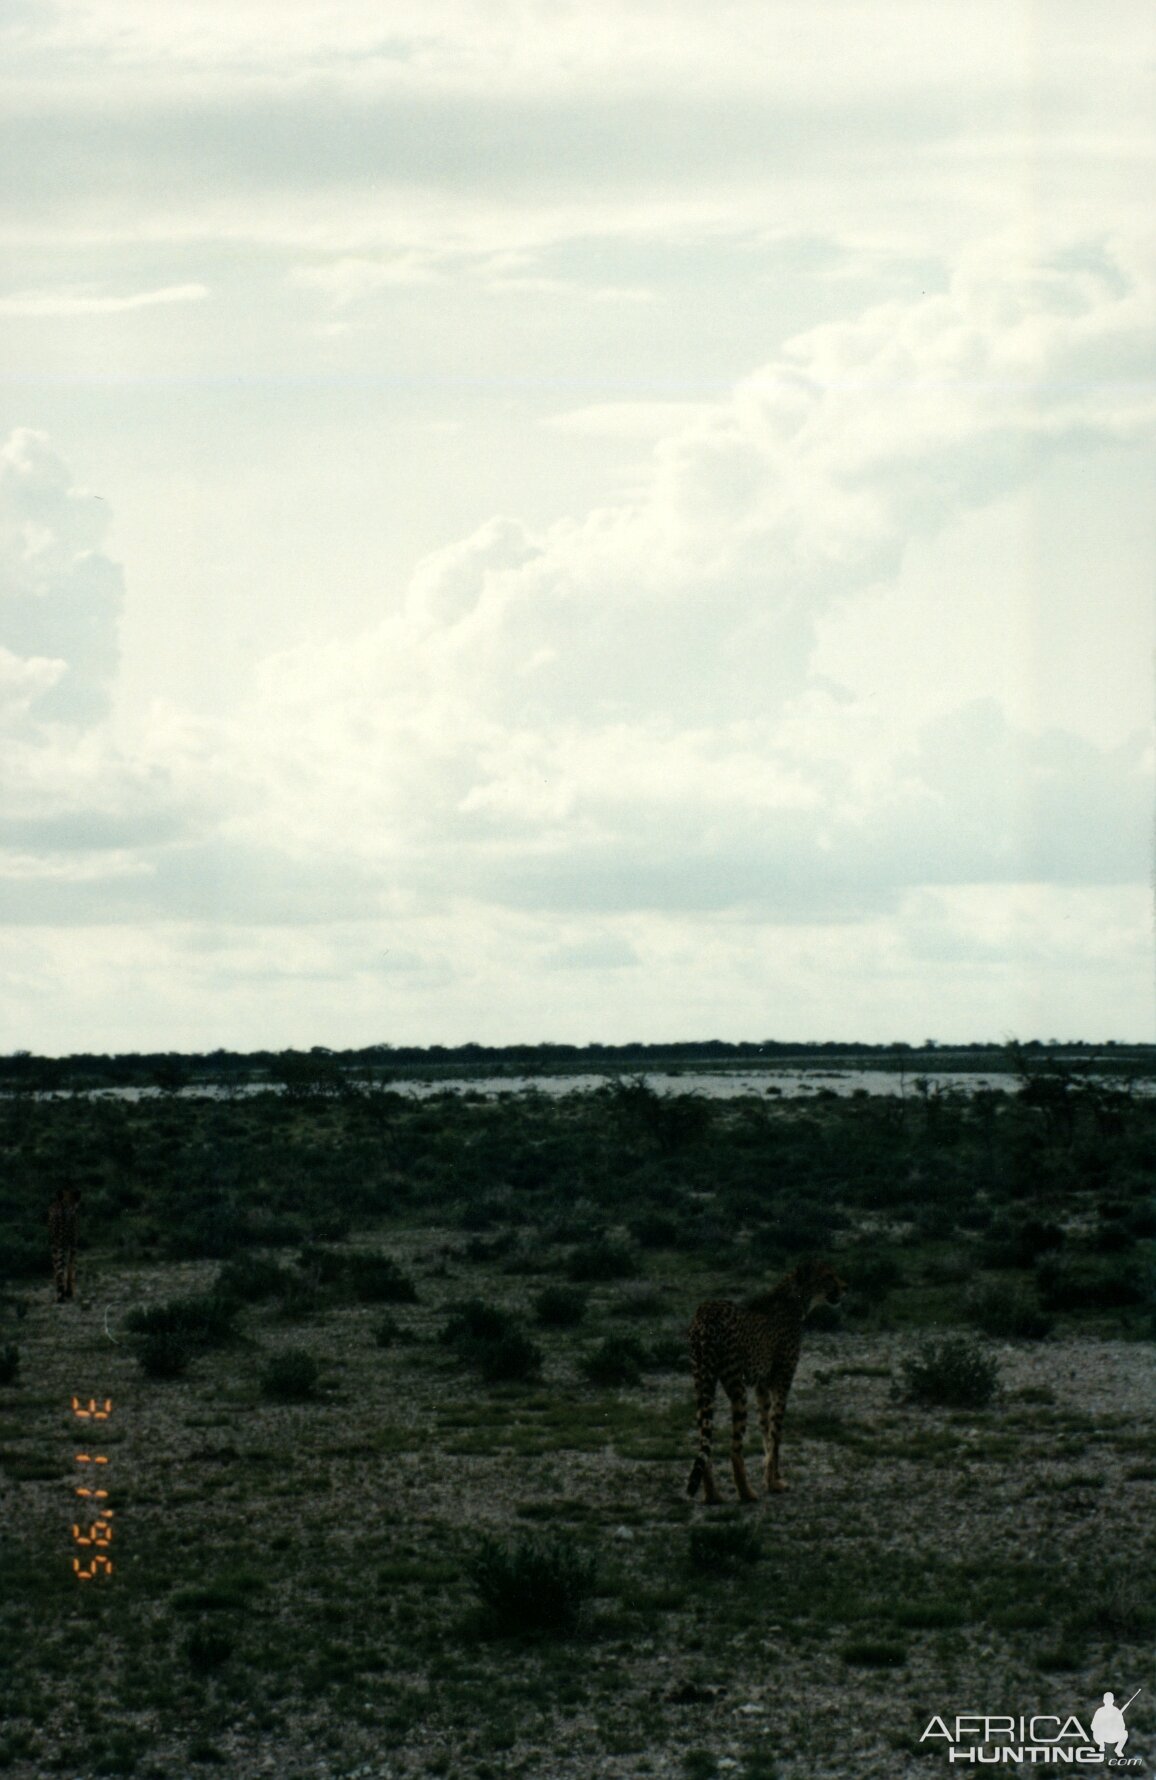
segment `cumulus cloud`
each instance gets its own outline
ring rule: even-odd
[[[896,915],[914,885],[1128,884],[1146,870],[1150,756],[1141,740],[1103,749],[1076,735],[1016,727],[994,701],[973,700],[909,737],[813,671],[818,623],[894,572],[908,544],[1030,477],[1047,454],[1150,437],[1154,397],[1128,373],[1151,346],[1151,299],[1125,260],[1091,249],[1031,265],[975,254],[941,290],[802,335],[721,401],[680,410],[633,498],[540,528],[501,516],[427,556],[377,625],[268,658],[251,698],[226,721],[198,725],[171,715],[131,738],[78,728],[102,709],[114,656],[120,572],[99,551],[104,521],[43,438],[20,434],[5,453],[6,558],[13,564],[0,690],[22,720],[74,717],[73,742],[26,733],[10,763],[5,831],[25,914],[78,918],[95,880],[67,863],[105,857],[101,919],[266,922],[399,922],[464,908],[576,923],[543,957],[554,968],[628,966],[646,944],[618,924],[638,916],[837,926]],[[50,893],[39,898],[27,861],[41,858]],[[100,623],[75,621],[87,597]]]
[[[108,521],[104,505],[97,497],[72,485],[69,471],[44,435],[25,429],[15,432],[0,450],[0,646],[10,660],[6,678],[11,683],[13,661],[22,665],[23,709],[39,719],[86,725],[105,715],[118,660],[118,626],[123,594],[122,570],[100,549]]]
[[[1120,882],[1141,860],[1150,759],[1140,745],[1101,751],[1079,738],[1014,731],[995,705],[972,704],[905,753],[812,672],[817,623],[828,611],[893,575],[908,544],[1029,479],[1050,455],[1152,438],[1156,398],[1133,374],[1153,342],[1152,297],[1128,262],[1097,247],[1025,262],[1003,245],[968,256],[946,288],[803,334],[720,403],[698,406],[659,445],[636,499],[538,530],[499,518],[419,564],[401,609],[359,638],[270,660],[254,722],[275,789],[265,818],[319,841],[337,828],[357,858],[396,861],[429,894],[448,882],[487,901],[539,908],[742,908],[789,921],[818,910],[834,920],[893,905],[911,882],[1009,882],[1019,878]]]

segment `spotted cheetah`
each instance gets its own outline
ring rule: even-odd
[[[699,1305],[689,1330],[700,1447],[690,1473],[686,1492],[693,1498],[702,1483],[707,1504],[721,1500],[715,1483],[711,1455],[715,1392],[720,1380],[732,1406],[732,1467],[738,1495],[744,1502],[757,1499],[747,1477],[742,1450],[747,1420],[747,1387],[754,1384],[765,1453],[764,1482],[769,1493],[787,1488],[779,1472],[780,1437],[788,1395],[798,1361],[802,1324],[809,1311],[818,1303],[838,1303],[847,1287],[827,1263],[807,1260],[785,1276],[777,1285],[742,1309],[729,1301],[709,1301]]]
[[[58,1302],[72,1298],[75,1292],[76,1278],[77,1211],[80,1196],[79,1191],[74,1188],[65,1187],[58,1190],[48,1208],[48,1220],[53,1278]]]

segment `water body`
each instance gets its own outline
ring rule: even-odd
[[[644,1081],[655,1092],[666,1095],[698,1095],[722,1100],[744,1096],[801,1099],[825,1091],[847,1098],[856,1094],[916,1097],[921,1091],[915,1082],[926,1083],[930,1092],[950,1090],[971,1093],[986,1088],[1013,1094],[1019,1082],[1012,1074],[921,1070],[906,1074],[887,1070],[851,1069],[712,1071],[593,1073],[394,1079],[373,1083],[374,1088],[421,1099],[447,1094],[492,1098],[531,1093],[557,1097],[597,1090],[616,1080]],[[262,1093],[284,1094],[284,1084],[273,1081],[252,1081],[237,1083],[206,1082],[182,1086],[173,1097],[179,1099],[248,1097]],[[164,1090],[149,1086],[121,1086],[108,1088],[51,1090],[34,1095],[35,1099],[102,1098],[134,1101],[160,1098]]]
[[[915,1076],[879,1070],[815,1070],[797,1071],[764,1069],[751,1071],[725,1071],[643,1072],[623,1078],[597,1074],[445,1080],[441,1082],[397,1081],[388,1084],[397,1091],[420,1097],[446,1092],[479,1094],[488,1098],[513,1093],[537,1092],[552,1096],[595,1090],[615,1079],[643,1080],[655,1092],[668,1095],[693,1094],[722,1099],[750,1096],[797,1098],[828,1091],[847,1098],[855,1094],[890,1095],[916,1094]],[[972,1092],[985,1087],[1013,1093],[1019,1084],[1013,1075],[919,1071],[919,1079],[928,1081],[932,1091],[949,1089]]]

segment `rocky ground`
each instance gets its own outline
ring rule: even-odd
[[[109,1774],[312,1777],[521,1776],[880,1780],[954,1772],[943,1738],[920,1739],[934,1715],[1053,1713],[1088,1723],[1106,1688],[1134,1702],[1128,1757],[1156,1755],[1152,1603],[1156,1598],[1156,1388],[1151,1345],[1061,1331],[1045,1342],[984,1344],[999,1366],[999,1392],[983,1410],[924,1408],[904,1399],[904,1364],[926,1335],[845,1328],[808,1334],[787,1419],[784,1461],[791,1491],[748,1508],[707,1509],[684,1496],[694,1432],[688,1377],[670,1361],[627,1389],[591,1387],[577,1364],[599,1335],[624,1327],[651,1343],[681,1335],[693,1303],[680,1279],[659,1277],[645,1318],[620,1284],[597,1286],[580,1329],[535,1334],[546,1350],[541,1380],[489,1386],[434,1338],[452,1302],[474,1292],[526,1311],[541,1279],[471,1273],[445,1258],[446,1232],[410,1231],[393,1249],[420,1289],[415,1305],[328,1304],[297,1323],[263,1303],[239,1317],[239,1342],[205,1354],[182,1378],[152,1380],[143,1374],[124,1323],[129,1306],[204,1289],[215,1267],[90,1268],[78,1303],[58,1307],[39,1291],[18,1326],[20,1376],[0,1394],[6,1563],[0,1770],[17,1780]],[[596,1561],[596,1580],[579,1632],[557,1641],[488,1637],[470,1586],[470,1564],[486,1532],[505,1542],[561,1539]],[[92,1431],[71,1414],[73,1393],[114,1403],[102,1432],[116,1511],[113,1576],[81,1584],[71,1572],[77,1442]],[[321,1362],[320,1394],[302,1403],[270,1401],[259,1383],[271,1353],[307,1349]],[[385,1312],[412,1338],[381,1346],[374,1336]]]

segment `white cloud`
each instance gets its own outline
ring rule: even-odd
[[[915,753],[879,710],[869,716],[811,675],[819,618],[895,571],[909,543],[1028,479],[1048,454],[1151,435],[1154,394],[1127,375],[1152,342],[1151,306],[1135,275],[1108,258],[1020,267],[977,255],[944,292],[815,331],[658,445],[651,479],[635,501],[533,532],[512,520],[494,521],[418,566],[403,610],[352,642],[293,651],[268,663],[254,728],[275,789],[265,819],[316,844],[336,833],[360,860],[399,859],[423,888],[445,880],[488,900],[538,908],[744,908],[795,921],[816,905],[840,920],[890,904],[914,881],[1122,880],[1142,867],[1149,759],[1135,742],[1107,750],[1077,738],[1015,730],[995,706],[974,703],[926,731]],[[965,762],[947,782],[941,760]]]
[[[25,429],[15,432],[0,451],[0,649],[25,664],[24,685],[29,694],[28,707],[37,717],[86,724],[104,714],[118,658],[118,624],[123,592],[122,572],[99,548],[107,523],[107,511],[98,498],[72,486],[67,469],[44,435]]]
[[[426,556],[372,626],[270,655],[250,696],[225,720],[204,724],[158,709],[145,726],[101,723],[115,654],[120,572],[102,552],[105,517],[41,436],[18,434],[2,454],[5,595],[0,676],[14,727],[4,775],[9,918],[32,928],[170,923],[220,939],[179,962],[191,1006],[213,980],[257,982],[266,1017],[285,1020],[292,982],[343,981],[368,1021],[375,991],[417,1019],[422,991],[442,997],[460,1036],[491,1037],[502,966],[530,973],[502,1006],[506,1033],[531,1017],[546,972],[598,1033],[596,995],[608,982],[618,1030],[658,1019],[659,979],[684,1031],[731,997],[728,1031],[767,1029],[760,1004],[865,959],[841,1024],[813,988],[815,1027],[874,1036],[903,1004],[920,1007],[919,970],[941,986],[975,907],[975,971],[995,942],[998,898],[1032,893],[1059,910],[1131,893],[1147,872],[1152,757],[1143,737],[1105,745],[1053,726],[1036,730],[958,683],[898,718],[817,671],[820,626],[894,578],[914,537],[932,537],[1029,480],[1054,453],[1136,449],[1152,437],[1156,400],[1134,373],[1152,349],[1152,301],[1132,264],[1098,246],[1017,263],[1003,249],[970,255],[944,288],[803,333],[723,400],[680,407],[632,497],[540,526],[500,516]],[[903,636],[893,637],[892,680],[904,677]],[[958,1008],[981,1008],[979,981]]]
[[[182,284],[123,295],[111,295],[86,287],[68,287],[52,290],[15,292],[0,298],[0,314],[29,317],[71,317],[89,315],[115,314],[158,306],[203,301],[209,294],[204,284]]]

